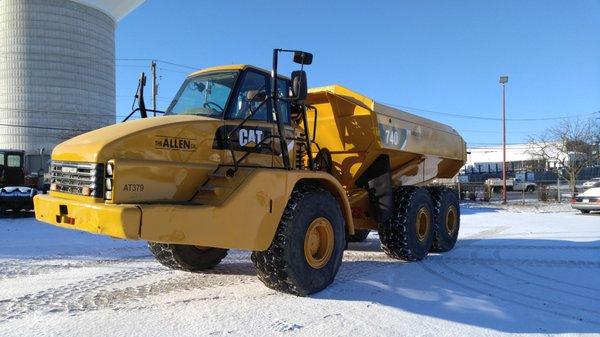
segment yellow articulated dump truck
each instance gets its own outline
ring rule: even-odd
[[[412,261],[423,259],[430,251],[444,252],[452,249],[457,239],[460,221],[459,203],[455,191],[430,185],[434,178],[452,178],[466,160],[465,141],[451,127],[380,104],[369,98],[338,85],[308,89],[304,66],[312,63],[312,54],[302,51],[274,49],[271,72],[247,65],[230,65],[200,70],[189,75],[163,116],[127,121],[80,135],[57,146],[52,153],[50,194],[35,196],[35,218],[52,225],[130,240],[145,240],[158,261],[169,268],[198,271],[214,267],[226,256],[228,249],[249,250],[260,280],[273,289],[297,295],[306,295],[322,290],[333,282],[348,242],[363,240],[370,230],[377,230],[384,252],[394,258]],[[293,54],[293,60],[302,66],[288,78],[277,74],[278,59],[281,53]],[[144,118],[148,111],[140,101],[140,113]]]

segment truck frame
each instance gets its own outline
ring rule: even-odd
[[[226,255],[228,249],[249,250],[260,281],[273,289],[301,296],[320,291],[333,282],[349,239],[363,239],[370,230],[378,230],[383,249],[391,257],[411,261],[423,259],[430,250],[442,252],[454,248],[459,230],[461,210],[454,190],[428,185],[434,178],[452,178],[466,161],[465,143],[455,129],[381,104],[339,85],[308,89],[304,66],[312,63],[312,54],[297,50],[273,49],[273,68],[269,71],[246,65],[231,65],[205,69],[190,74],[163,117],[146,118],[113,125],[78,136],[57,146],[52,153],[50,194],[35,197],[36,219],[53,225],[126,239],[148,241],[150,250],[161,264],[175,269],[197,271],[215,267]],[[288,78],[278,75],[279,56],[289,52],[301,68]],[[142,117],[148,114],[141,99],[139,111]]]

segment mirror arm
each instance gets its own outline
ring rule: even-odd
[[[282,117],[280,113],[277,108],[277,78],[278,56],[279,51],[288,51],[281,49],[273,49],[273,60],[271,78],[271,91],[272,111],[275,116],[277,120],[277,127],[278,131],[282,157],[284,166],[288,171],[291,167],[289,156],[287,149],[287,143],[285,139],[285,130]]]

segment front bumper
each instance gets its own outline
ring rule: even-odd
[[[575,203],[571,203],[571,207],[575,209],[582,210],[588,210],[592,211],[596,210],[600,211],[600,204],[596,203],[589,203],[577,202]]]
[[[141,210],[135,205],[113,205],[101,203],[92,203],[55,197],[47,195],[36,195],[34,198],[34,206],[36,219],[56,226],[119,238],[135,240],[140,238]]]

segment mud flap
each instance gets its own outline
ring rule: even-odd
[[[393,214],[393,191],[391,177],[391,168],[389,158],[388,156],[382,155],[376,159],[373,163],[361,176],[357,181],[357,186],[366,189],[369,193],[370,204],[371,208],[370,212],[377,215],[377,219],[379,222],[383,222],[389,219]]]

